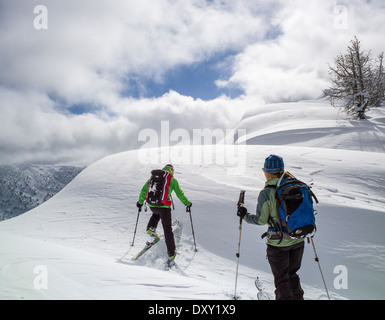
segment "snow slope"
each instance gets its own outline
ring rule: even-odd
[[[314,183],[313,189],[320,201],[317,218],[318,229],[315,240],[318,255],[332,299],[385,299],[385,205],[385,155],[384,110],[376,110],[370,113],[370,118],[362,122],[349,121],[322,101],[314,101],[277,105],[249,111],[238,127],[247,129],[247,144],[236,147],[238,160],[245,160],[244,172],[237,172],[233,163],[178,164],[176,155],[185,153],[192,155],[217,150],[211,146],[182,146],[156,149],[152,155],[158,155],[159,164],[144,163],[142,150],[135,150],[109,156],[89,166],[58,194],[40,206],[18,217],[0,222],[0,299],[228,299],[233,297],[239,220],[235,215],[239,189],[246,189],[246,207],[253,213],[258,194],[264,183],[261,170],[265,157],[272,153],[279,154],[285,158],[286,169],[304,181]],[[146,240],[145,229],[150,213],[141,212],[134,248],[130,246],[137,216],[136,202],[139,192],[149,175],[150,170],[163,165],[166,159],[177,165],[175,175],[187,196],[193,203],[192,212],[198,252],[194,252],[190,219],[183,206],[174,195],[175,205],[174,217],[183,223],[183,229],[178,247],[177,266],[174,270],[164,271],[165,243],[161,242],[139,261],[133,262],[130,258],[140,250]],[[243,224],[238,287],[237,293],[241,299],[256,299],[256,290],[253,283],[258,275],[272,299],[274,290],[273,281],[265,255],[266,245],[260,238],[266,227]],[[306,245],[302,268],[300,272],[306,299],[326,299],[325,292],[311,246]],[[348,289],[338,289],[333,285],[338,273],[334,273],[336,266],[345,266],[348,273]],[[295,118],[290,117],[295,110]]]

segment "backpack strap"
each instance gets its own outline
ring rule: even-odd
[[[267,231],[261,235],[262,240],[266,237],[273,240],[279,240],[278,244],[282,242],[283,238],[283,234],[281,224],[279,213],[279,210],[278,210],[280,203],[277,195],[277,191],[275,191],[275,196],[277,204],[277,219],[280,221],[274,221],[271,216],[269,217],[268,222],[268,224],[272,227],[269,227]],[[272,188],[277,189],[277,185],[266,185],[265,188]]]
[[[319,202],[317,198],[311,189],[311,187],[308,187],[308,190],[311,197],[312,198],[316,201],[314,202],[318,204]]]

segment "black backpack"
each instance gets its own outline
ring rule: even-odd
[[[171,207],[172,201],[168,199],[169,191],[169,186],[171,181],[172,175],[169,171],[165,170],[161,170],[157,169],[151,171],[151,177],[149,180],[147,189],[146,200],[149,205],[156,206],[162,206],[167,205]]]

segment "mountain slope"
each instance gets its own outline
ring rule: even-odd
[[[69,166],[51,166],[47,165],[43,166],[29,165],[9,166],[0,166],[0,220],[8,219],[16,216],[36,207],[56,194],[76,176],[84,168]]]
[[[233,297],[239,220],[235,215],[239,189],[246,189],[246,208],[253,213],[258,194],[264,183],[261,170],[265,157],[274,152],[284,157],[287,170],[308,183],[314,182],[313,190],[320,201],[317,218],[318,230],[314,240],[329,290],[333,299],[384,299],[385,272],[384,199],[385,154],[377,151],[377,141],[373,141],[374,152],[369,152],[370,144],[366,144],[367,151],[361,151],[360,147],[343,149],[339,143],[327,147],[333,133],[319,137],[320,146],[299,145],[298,140],[287,131],[288,145],[283,146],[271,137],[271,145],[250,145],[235,147],[237,163],[177,163],[183,153],[193,155],[217,150],[215,146],[183,146],[154,149],[152,158],[143,162],[143,150],[129,151],[107,157],[89,166],[58,194],[38,207],[18,217],[0,222],[0,249],[2,256],[0,263],[0,287],[5,288],[0,294],[1,299],[77,299],[81,298],[92,299],[228,299]],[[149,176],[150,170],[171,161],[176,167],[175,176],[192,204],[192,214],[199,252],[194,253],[190,219],[183,206],[174,195],[175,207],[174,215],[183,225],[176,270],[163,271],[165,244],[161,241],[151,252],[136,263],[130,259],[146,242],[145,228],[151,213],[141,212],[134,248],[130,246],[137,216],[136,202],[141,188]],[[273,297],[273,281],[265,255],[266,246],[260,235],[265,231],[265,227],[243,224],[238,289],[237,294],[244,299],[256,299],[256,291],[253,282],[258,275],[263,280],[268,293]],[[304,285],[306,299],[326,299],[325,293],[311,246],[306,245],[300,276]],[[336,266],[345,266],[348,271],[348,289],[334,288]],[[269,122],[252,127],[250,120],[249,143],[258,136],[257,127],[266,134]],[[307,110],[303,108],[300,113],[304,119],[297,124],[297,128],[306,129]],[[39,280],[46,270],[47,289]],[[381,122],[382,114],[378,113],[369,120]],[[314,128],[311,118],[307,124],[308,131]],[[291,130],[296,128],[294,121]]]

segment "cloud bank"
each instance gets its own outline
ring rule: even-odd
[[[290,0],[262,1],[232,0],[227,1],[183,0],[131,1],[119,0],[45,1],[1,0],[0,5],[0,110],[1,114],[0,139],[0,163],[38,162],[87,164],[108,154],[139,147],[138,134],[142,128],[159,129],[161,120],[168,120],[171,128],[183,128],[190,130],[197,128],[233,128],[242,116],[243,111],[255,104],[313,98],[317,98],[328,83],[327,65],[338,54],[344,51],[350,39],[357,34],[365,48],[380,52],[384,30],[385,5],[381,0],[373,1],[356,0],[347,2]],[[181,66],[195,66],[211,59],[217,55],[227,57],[222,61],[215,61],[216,65],[231,71],[229,77],[217,79],[216,86],[239,89],[244,94],[236,98],[222,96],[207,101],[182,95],[171,89],[158,97],[133,97],[132,92],[142,85],[145,94],[148,81],[165,83],[171,71]],[[34,7],[41,4],[45,5],[48,13],[47,29],[37,30],[34,26]]]
[[[241,88],[248,95],[256,95],[268,102],[293,101],[317,98],[328,85],[328,64],[333,62],[335,56],[345,51],[350,40],[356,35],[362,40],[363,47],[379,53],[384,51],[384,42],[379,40],[385,31],[384,24],[380,22],[385,18],[385,3],[381,1],[350,1],[343,5],[341,1],[303,0],[282,1],[273,19],[282,33],[270,41],[258,41],[250,44],[234,59],[233,68],[233,75],[225,81],[218,81],[218,86],[235,86]]]

